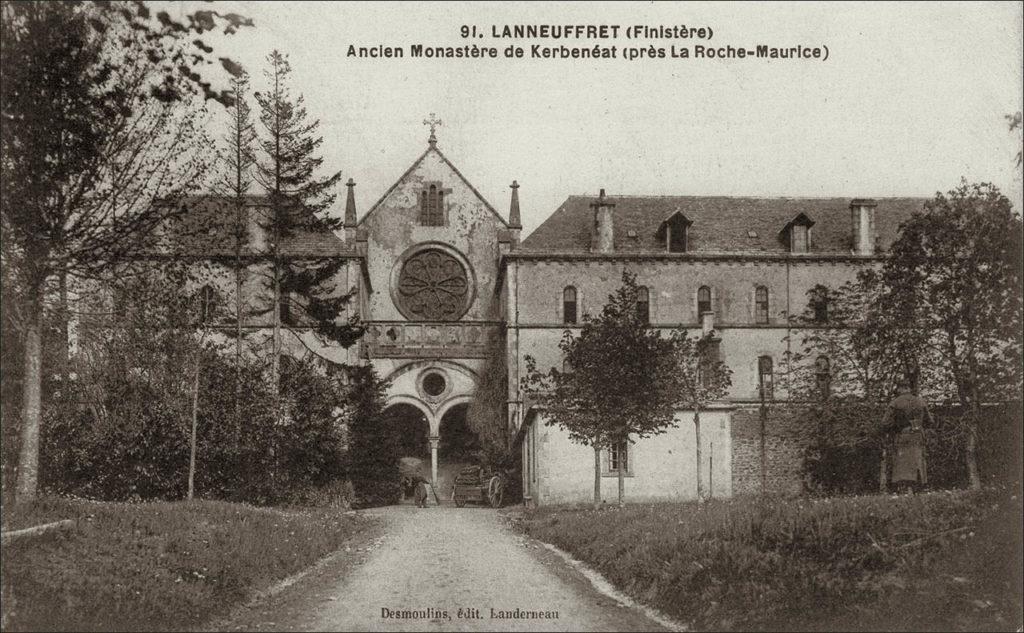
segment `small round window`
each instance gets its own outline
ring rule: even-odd
[[[445,377],[438,373],[430,373],[425,376],[422,383],[424,392],[428,395],[434,397],[441,395],[445,391],[446,385]]]

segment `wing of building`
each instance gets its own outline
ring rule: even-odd
[[[660,436],[631,444],[623,454],[604,454],[602,468],[609,478],[624,469],[628,499],[693,499],[696,495],[697,468],[703,469],[706,489],[715,497],[800,488],[799,466],[807,437],[785,415],[771,418],[762,442],[760,411],[761,393],[774,404],[787,401],[784,340],[791,327],[789,317],[807,309],[807,290],[818,284],[836,286],[882,260],[902,221],[922,207],[923,198],[768,198],[677,196],[619,196],[606,192],[569,197],[533,233],[521,241],[518,184],[512,182],[507,215],[497,211],[439,149],[433,134],[427,148],[360,219],[349,180],[343,236],[313,231],[294,237],[288,246],[294,256],[345,258],[337,286],[357,292],[350,310],[368,327],[364,339],[348,350],[327,346],[299,327],[293,328],[292,354],[313,353],[335,363],[371,363],[390,383],[387,405],[407,423],[409,458],[420,459],[443,497],[451,481],[445,464],[466,460],[473,447],[466,434],[465,411],[491,362],[505,364],[508,382],[508,436],[523,456],[523,492],[533,504],[589,500],[593,489],[593,451],[574,443],[524,398],[518,387],[527,354],[542,367],[562,365],[558,343],[565,329],[577,328],[583,314],[598,312],[627,269],[638,275],[652,327],[714,330],[720,338],[720,355],[733,371],[733,385],[727,397],[702,414],[702,464],[696,464],[692,411],[677,412],[678,427]],[[246,220],[246,248],[258,254],[266,239],[251,220]],[[224,259],[239,255],[232,247],[209,243],[198,250]],[[258,329],[282,315],[272,310],[246,325]],[[217,200],[200,197],[191,204],[217,214]],[[243,287],[247,301],[259,301],[260,287]],[[246,213],[258,214],[266,201],[253,197]],[[231,301],[231,279],[224,279],[216,289]]]

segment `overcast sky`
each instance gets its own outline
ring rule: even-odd
[[[519,180],[525,234],[540,224],[569,194],[594,194],[603,187],[611,194],[880,197],[902,195],[928,196],[954,187],[961,178],[994,182],[1020,206],[1021,177],[1013,162],[1021,137],[1010,133],[1003,115],[1022,109],[1022,4],[625,4],[402,4],[225,2],[216,8],[250,15],[257,27],[217,42],[217,51],[246,65],[261,90],[265,55],[276,47],[291,57],[295,91],[304,93],[310,113],[321,119],[325,166],[355,180],[360,217],[425,149],[428,132],[421,122],[432,111],[442,119],[438,146],[499,212],[507,215],[511,180]],[[436,46],[562,44],[724,46],[829,46],[828,61],[706,60],[445,60],[409,58],[411,44]],[[492,24],[710,25],[713,40],[597,41],[497,40],[489,36]],[[404,46],[404,59],[358,59],[345,56],[349,46]],[[462,24],[478,26],[488,37],[463,41],[459,31]],[[172,5],[172,12],[186,11],[189,5]]]

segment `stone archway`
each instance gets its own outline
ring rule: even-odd
[[[428,481],[432,479],[432,448],[429,413],[417,406],[408,402],[394,402],[385,408],[384,413],[387,422],[395,431],[398,448],[400,470],[404,478],[418,476]],[[412,489],[403,489],[403,501],[412,496]]]
[[[443,408],[439,415],[438,452],[438,494],[450,500],[455,479],[461,469],[471,465],[476,466],[482,464],[482,446],[479,436],[472,428],[467,417],[469,406],[468,399],[459,399]]]

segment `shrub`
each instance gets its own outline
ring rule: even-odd
[[[339,419],[344,393],[331,377],[323,375],[310,362],[283,363],[281,390],[285,407],[283,423],[274,421],[272,399],[261,365],[247,360],[242,372],[241,401],[235,406],[235,368],[232,360],[207,352],[202,365],[197,423],[196,496],[265,504],[313,496],[315,491],[344,480],[343,420]],[[143,372],[103,372],[100,387],[80,385],[49,411],[42,436],[41,469],[43,487],[53,492],[103,500],[180,499],[186,495],[189,458],[190,416],[183,415],[182,399],[190,402],[188,395],[155,389]],[[87,389],[104,394],[97,400]]]

